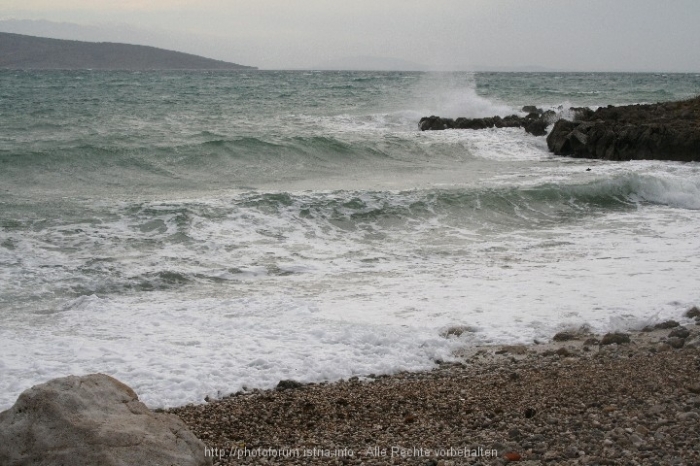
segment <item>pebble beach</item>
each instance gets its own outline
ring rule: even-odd
[[[693,307],[676,321],[665,321],[636,332],[593,335],[584,328],[559,333],[549,342],[534,342],[530,345],[470,347],[456,353],[457,361],[441,362],[432,371],[354,378],[333,383],[303,384],[282,380],[276,389],[244,391],[200,404],[172,409],[204,443],[215,465],[242,464],[406,464],[432,466],[504,464],[667,465],[700,465],[700,312]],[[445,334],[446,339],[458,336],[459,328]]]

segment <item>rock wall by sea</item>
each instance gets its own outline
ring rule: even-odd
[[[547,137],[548,149],[557,155],[585,158],[613,160],[642,160],[646,159],[676,161],[700,161],[700,97],[684,101],[639,105],[601,107],[594,111],[588,108],[570,108],[568,112],[574,116],[572,120],[561,118],[561,114],[551,111],[545,112],[533,106],[523,107],[522,112],[529,112],[524,118],[516,115],[472,119],[462,118],[453,119],[434,116],[422,118],[419,123],[420,130],[469,129],[475,130],[497,127],[523,127],[527,132],[536,136],[546,135],[548,125],[555,123]]]

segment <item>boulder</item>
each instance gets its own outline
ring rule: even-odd
[[[679,349],[683,347],[685,343],[685,339],[681,338],[673,337],[672,338],[668,338],[666,342],[669,346],[675,349]]]
[[[604,336],[599,344],[602,346],[614,344],[630,344],[630,338],[629,334],[617,332],[614,333],[609,333]]]
[[[553,341],[560,342],[564,342],[573,340],[577,340],[579,339],[579,335],[577,333],[569,331],[562,331],[554,335],[553,340]]]
[[[572,115],[574,121],[585,121],[593,116],[594,112],[593,110],[587,107],[569,107],[569,111]]]
[[[437,117],[439,116],[434,116],[420,118],[419,126],[422,131],[451,129],[455,127],[455,122],[453,119]]]
[[[687,328],[683,327],[679,327],[669,333],[668,337],[671,338],[679,338],[684,339],[689,337],[690,336],[690,332]]]
[[[276,390],[280,391],[303,388],[304,384],[303,383],[292,380],[281,380],[276,387]]]
[[[543,136],[547,134],[546,128],[549,124],[547,120],[543,118],[539,118],[531,122],[524,125],[524,128],[526,132],[535,136]]]
[[[690,318],[696,318],[700,317],[700,309],[696,306],[695,306],[685,312],[685,317]]]
[[[0,464],[18,466],[30,465],[55,466],[124,466],[139,465],[188,466],[211,465],[211,458],[205,458],[205,445],[194,436],[177,416],[169,414],[157,414],[141,403],[133,389],[111,377],[101,373],[81,377],[71,376],[57,379],[32,387],[21,394],[13,407],[0,414]]]
[[[544,112],[542,109],[537,107],[533,105],[527,105],[522,107],[521,111],[525,113],[530,114],[534,113],[538,116],[543,114]]]
[[[681,325],[676,321],[672,320],[668,320],[654,325],[654,329],[660,330],[665,329],[669,329],[678,327]]]

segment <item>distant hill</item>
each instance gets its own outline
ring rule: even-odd
[[[240,70],[257,68],[207,58],[195,55],[161,49],[155,47],[105,42],[86,42],[45,38],[9,33],[0,33],[0,69],[65,69],[70,70],[83,69],[106,70]]]

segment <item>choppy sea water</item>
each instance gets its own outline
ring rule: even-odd
[[[23,389],[61,375],[105,372],[131,385],[151,407],[180,405],[249,388],[271,388],[281,379],[315,381],[429,368],[461,346],[490,343],[525,343],[551,337],[556,331],[586,324],[598,331],[633,328],[673,316],[700,301],[700,165],[669,162],[609,162],[561,158],[548,154],[545,140],[516,129],[417,131],[421,116],[506,116],[531,103],[546,108],[653,102],[691,97],[700,91],[700,75],[604,74],[292,72],[4,72],[0,73],[0,409],[9,407]],[[455,324],[475,330],[447,340],[439,334]]]

